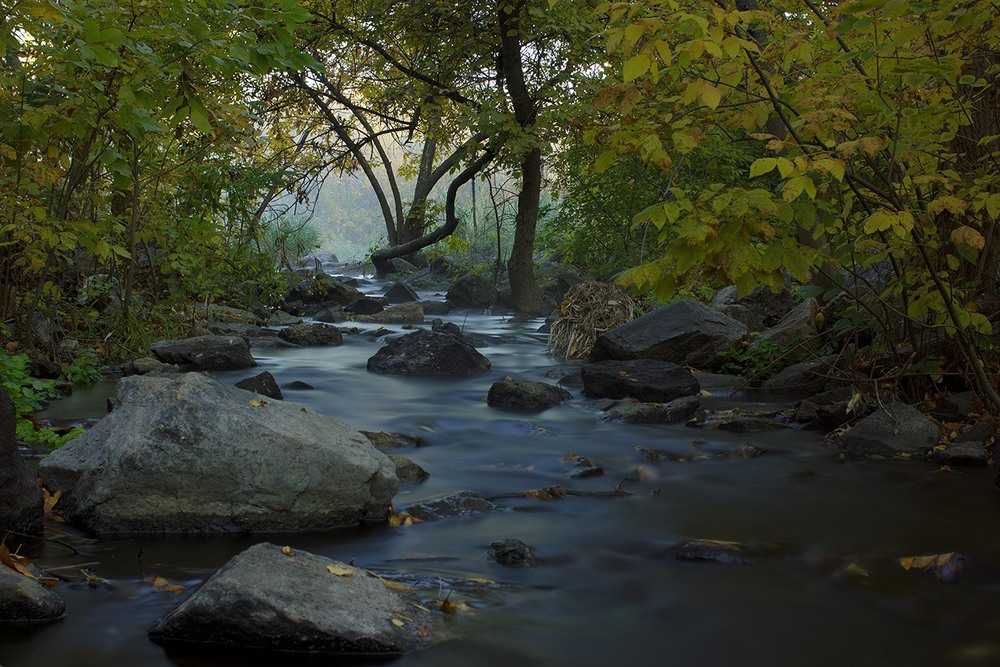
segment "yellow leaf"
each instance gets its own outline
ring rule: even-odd
[[[289,546],[284,546],[281,548],[281,552],[285,555],[289,557],[293,557],[294,553],[293,549]]]
[[[351,576],[354,572],[354,568],[343,564],[335,563],[327,566],[327,571],[338,576],[343,577]]]
[[[395,626],[401,628],[405,625],[403,621],[399,619],[393,618],[392,620],[391,618],[391,623]]]
[[[714,110],[718,107],[721,101],[722,95],[721,91],[716,87],[706,82],[701,87],[699,91],[698,96],[704,105]]]
[[[979,251],[985,247],[986,241],[984,237],[979,231],[967,226],[960,226],[953,230],[951,234],[951,240],[955,245],[967,247]]]
[[[250,406],[255,407],[263,407],[267,405],[267,401],[266,401],[262,399],[260,400],[254,399],[249,402]]]
[[[650,56],[644,54],[639,54],[626,61],[623,67],[623,79],[626,83],[634,80],[645,74],[649,69],[651,62]]]

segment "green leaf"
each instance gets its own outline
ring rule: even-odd
[[[752,178],[771,172],[777,165],[777,158],[764,157],[766,158],[760,158],[754,161],[750,169],[750,177]]]
[[[649,69],[651,61],[650,57],[645,54],[639,54],[629,59],[623,66],[623,81],[630,82],[644,75]]]

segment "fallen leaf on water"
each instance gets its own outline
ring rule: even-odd
[[[443,612],[443,613],[455,615],[462,614],[472,614],[476,612],[472,607],[463,601],[453,602],[449,600],[432,603],[431,606],[436,608]]]
[[[390,620],[394,626],[401,628],[405,625],[403,621],[399,619],[394,618]]]
[[[425,612],[430,613],[430,609],[426,607],[416,603],[410,603],[410,605],[420,610]]]
[[[846,566],[843,570],[844,573],[856,576],[865,577],[869,577],[871,573],[869,570],[863,567],[856,563],[852,562]]]
[[[954,471],[947,465],[943,465],[938,468],[934,473],[951,473]]]
[[[421,520],[405,512],[396,513],[390,509],[388,520],[389,525],[393,527],[407,527],[417,523],[421,523]]]
[[[482,578],[473,578],[469,579],[470,582],[482,585],[496,585],[494,581]]]
[[[898,562],[904,570],[909,571],[914,569],[923,570],[931,570],[939,579],[950,580],[963,568],[967,559],[956,552],[943,553],[924,556],[911,556],[899,558]]]
[[[249,402],[250,406],[255,407],[262,407],[266,406],[268,402],[264,400],[260,400],[254,399]]]
[[[144,581],[149,584],[155,589],[159,591],[170,592],[176,594],[184,591],[187,587],[176,584],[172,584],[165,578],[161,576],[157,576],[150,578],[147,577]]]
[[[402,583],[386,579],[376,574],[374,575],[385,585],[389,588],[401,592],[412,592],[416,590]]]
[[[349,566],[338,564],[332,564],[326,567],[329,572],[338,576],[345,577],[352,575],[354,572],[354,568]]]
[[[289,557],[294,557],[294,553],[293,549],[289,546],[284,546],[281,548],[281,552],[285,555]]]

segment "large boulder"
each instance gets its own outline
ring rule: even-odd
[[[472,375],[488,371],[491,366],[489,359],[482,355],[468,342],[457,336],[420,330],[391,341],[368,360],[367,369],[372,372],[384,374],[458,376]]]
[[[745,325],[692,300],[684,298],[600,335],[590,353],[590,361],[645,359],[655,359],[703,369],[713,369],[719,365],[718,355],[743,340],[748,333]]]
[[[834,377],[837,372],[836,365],[838,358],[835,354],[826,356],[797,363],[787,367],[761,384],[765,390],[777,393],[806,394],[816,394],[845,384]]]
[[[923,457],[937,444],[941,436],[940,430],[937,424],[914,407],[901,403],[889,403],[856,424],[837,441],[838,445],[848,452],[861,455],[902,455]]]
[[[498,292],[494,284],[484,276],[472,274],[462,277],[455,281],[447,293],[446,299],[452,306],[460,308],[488,308],[496,302],[498,297]]]
[[[384,296],[390,303],[410,303],[419,301],[419,295],[407,284],[401,282],[397,282],[385,291]]]
[[[165,363],[191,366],[196,370],[225,370],[255,367],[256,362],[250,353],[247,341],[239,336],[205,335],[176,340],[162,340],[154,343],[149,347],[158,360]]]
[[[19,453],[16,441],[16,412],[14,402],[4,391],[0,390],[0,535],[6,530],[28,533],[40,531],[42,527],[43,503],[41,492],[35,477]]]
[[[341,281],[324,274],[313,274],[297,283],[289,293],[287,297],[288,302],[299,301],[307,304],[331,302],[338,305],[346,305],[363,296],[359,290]]]
[[[562,388],[546,383],[506,379],[493,384],[488,392],[487,403],[492,407],[531,411],[541,411],[559,404],[571,398],[571,394]]]
[[[423,308],[420,303],[409,303],[390,306],[382,311],[371,315],[359,315],[355,317],[355,321],[360,322],[376,323],[399,324],[416,324],[423,323],[425,316]]]
[[[0,564],[0,625],[49,622],[60,619],[64,616],[65,604],[61,597],[32,578]]]
[[[63,489],[60,506],[72,520],[97,533],[144,532],[231,532],[320,529],[385,519],[387,508],[398,487],[393,464],[358,432],[347,425],[291,403],[270,402],[201,374],[185,374],[174,377],[132,376],[120,381],[111,412],[90,430],[45,458],[38,469],[50,489]]]
[[[188,599],[158,622],[149,631],[150,637],[160,643],[182,642],[188,645],[200,643],[244,650],[313,652],[375,657],[397,655],[429,645],[440,638],[441,617],[414,604],[388,587],[384,580],[365,570],[302,551],[260,543],[235,556]]]
[[[646,359],[641,360],[621,361],[610,360],[589,364],[582,368],[582,376],[585,393],[590,396],[620,399],[625,398],[633,398],[643,402],[667,403],[681,397],[700,393],[700,386],[696,377],[688,369],[670,362]]]

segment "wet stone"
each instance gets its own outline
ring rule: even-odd
[[[505,539],[492,542],[487,553],[487,557],[499,564],[512,567],[530,567],[540,563],[529,546],[520,540],[514,539]]]
[[[500,507],[473,492],[462,492],[457,494],[438,499],[415,504],[406,508],[406,512],[413,517],[422,521],[431,521],[444,518],[451,518],[466,517],[481,513],[497,511]]]

